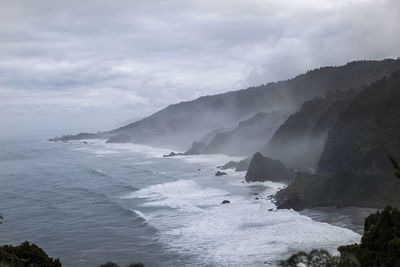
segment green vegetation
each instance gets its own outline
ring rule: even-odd
[[[311,252],[307,254],[308,253],[302,251],[298,253],[293,255],[288,259],[280,262],[280,265],[284,267],[301,266],[315,266],[334,267],[338,266],[339,262],[339,257],[335,256],[332,256],[328,251],[324,250],[312,250]]]
[[[0,247],[0,266],[27,267],[61,267],[61,262],[57,259],[50,258],[41,248],[34,244],[30,244],[27,240],[19,246],[15,246],[5,245]]]
[[[370,215],[365,219],[364,228],[364,233],[361,240],[361,243],[347,246],[342,246],[338,249],[343,256],[354,255],[359,261],[362,266],[400,266],[400,210],[388,206],[382,211]]]
[[[400,140],[398,137],[398,129],[400,129],[400,106],[398,102],[400,98],[400,73],[398,70],[388,78],[384,78],[365,88],[354,97],[346,109],[341,113],[333,127],[329,132],[318,166],[318,171],[334,173],[338,171],[346,171],[375,173],[387,170],[393,168],[387,159],[387,155],[391,155],[395,158],[400,157]]]

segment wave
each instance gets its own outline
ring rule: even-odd
[[[243,159],[243,157],[227,156],[228,155],[218,154],[211,154],[207,155],[196,155],[178,156],[172,157],[175,159],[180,159],[185,162],[188,163],[195,163],[206,164],[212,166],[216,166],[223,165],[230,161],[239,161]]]
[[[206,187],[201,186],[192,180],[178,180],[180,181],[171,182],[149,186],[148,188],[141,189],[126,196],[123,198],[142,198],[151,200],[145,204],[146,206],[161,207],[168,207],[176,209],[180,209],[184,211],[195,212],[202,210],[203,205],[204,206],[220,204],[229,193],[223,190]]]
[[[275,265],[277,260],[283,259],[295,251],[316,248],[324,248],[334,252],[339,245],[352,243],[360,241],[360,235],[350,230],[315,221],[292,210],[277,210],[274,204],[266,197],[277,191],[283,184],[268,182],[263,183],[241,184],[238,188],[248,187],[251,193],[254,188],[260,191],[256,199],[254,195],[242,195],[232,194],[224,190],[200,185],[192,180],[181,180],[161,184],[153,185],[129,194],[125,198],[141,198],[149,200],[143,206],[159,207],[151,210],[151,215],[145,220],[160,231],[160,240],[179,253],[197,257],[196,261],[219,266],[235,266],[240,262],[242,266],[259,266],[267,262]],[[228,199],[230,204],[221,205],[223,199]],[[230,186],[240,185],[233,181]],[[165,210],[166,206],[170,210]]]
[[[136,220],[139,221],[143,222],[146,221],[146,216],[140,211],[132,209],[131,211],[134,212],[137,217]]]

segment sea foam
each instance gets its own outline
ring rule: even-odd
[[[195,180],[181,180],[147,187],[129,194],[127,198],[142,198],[148,201],[142,206],[160,207],[160,209],[153,210],[147,221],[160,231],[160,240],[173,250],[194,257],[198,257],[199,262],[212,265],[225,266],[251,266],[257,266],[269,261],[273,266],[279,260],[296,251],[317,248],[323,248],[335,252],[339,245],[358,242],[361,236],[350,230],[315,221],[292,210],[275,210],[275,205],[265,197],[275,191],[283,185],[271,182],[254,184],[240,184],[240,186],[264,186],[263,192],[257,196],[258,200],[253,196],[235,195],[223,190],[199,185]],[[230,204],[220,204],[223,199],[228,199]],[[165,206],[171,208],[171,210],[165,210]]]

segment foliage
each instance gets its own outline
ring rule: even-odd
[[[295,267],[299,266],[310,267],[333,267],[338,266],[339,261],[339,257],[331,255],[328,251],[324,250],[313,250],[308,254],[302,251],[298,253],[293,255],[288,259],[280,262],[280,266],[287,267]]]
[[[387,159],[387,155],[391,155],[395,158],[400,157],[400,140],[398,137],[398,130],[400,127],[400,107],[398,101],[400,97],[400,71],[396,71],[388,78],[384,78],[374,83],[370,86],[363,88],[361,92],[356,95],[346,109],[341,113],[333,127],[329,132],[318,166],[319,172],[329,172],[346,171],[375,173],[384,170],[388,170],[392,168],[391,164]]]
[[[25,242],[18,246],[14,246],[6,245],[0,247],[0,266],[9,266],[22,267],[26,266],[33,267],[61,267],[61,262],[57,259],[50,258],[41,248],[34,244],[30,244],[27,240]]]
[[[364,233],[361,240],[361,243],[348,246],[343,246],[339,247],[339,251],[344,255],[354,254],[358,258],[362,266],[400,266],[400,210],[387,206],[383,211],[372,214],[365,219],[364,229]]]

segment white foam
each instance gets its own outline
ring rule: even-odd
[[[93,152],[98,155],[103,155],[116,154],[120,153],[119,151],[111,150],[99,149],[101,150],[94,150]]]
[[[141,211],[132,209],[131,211],[132,211],[140,218],[144,220],[148,219],[147,218]]]
[[[160,148],[156,148],[151,146],[138,144],[128,143],[118,144],[120,143],[104,143],[105,146],[109,148],[114,150],[118,150],[122,152],[133,152],[140,153],[147,157],[156,158],[162,158],[164,154],[168,154],[172,151],[170,149]]]
[[[179,253],[195,255],[198,261],[205,264],[223,266],[258,266],[267,261],[273,263],[288,256],[287,254],[296,250],[310,250],[314,248],[324,248],[334,252],[339,245],[357,242],[361,239],[359,235],[350,230],[315,221],[292,210],[268,211],[276,208],[271,201],[262,197],[271,194],[284,185],[278,183],[268,182],[262,183],[240,184],[240,188],[258,186],[266,189],[259,195],[260,199],[256,201],[255,196],[237,195],[231,195],[226,191],[200,185],[192,180],[182,180],[163,184],[153,185],[130,194],[125,198],[143,198],[148,200],[144,206],[161,207],[157,210],[152,212],[147,221],[160,230],[160,240]],[[228,199],[232,203],[223,205],[220,204],[223,199]],[[166,207],[173,208],[168,210],[162,209]],[[235,187],[235,181],[230,185]]]
[[[169,149],[150,147],[152,146],[138,144],[128,143],[106,143],[106,140],[102,139],[90,139],[86,140],[72,141],[70,142],[76,145],[82,146],[83,142],[87,142],[84,148],[81,147],[74,150],[78,150],[91,149],[94,154],[102,155],[123,153],[132,152],[139,153],[146,157],[157,158],[161,158],[165,154],[167,154],[172,151]]]
[[[151,206],[168,207],[181,210],[187,212],[197,212],[202,210],[202,206],[219,204],[228,194],[226,191],[210,188],[203,187],[191,180],[182,180],[178,181],[154,185],[131,193],[123,198],[144,198],[151,201],[145,204],[147,206]]]
[[[228,155],[218,154],[212,154],[208,155],[197,155],[179,156],[172,157],[175,158],[180,159],[187,163],[198,163],[207,164],[211,166],[216,166],[223,165],[230,161],[238,161],[243,159],[242,157],[226,156]]]

